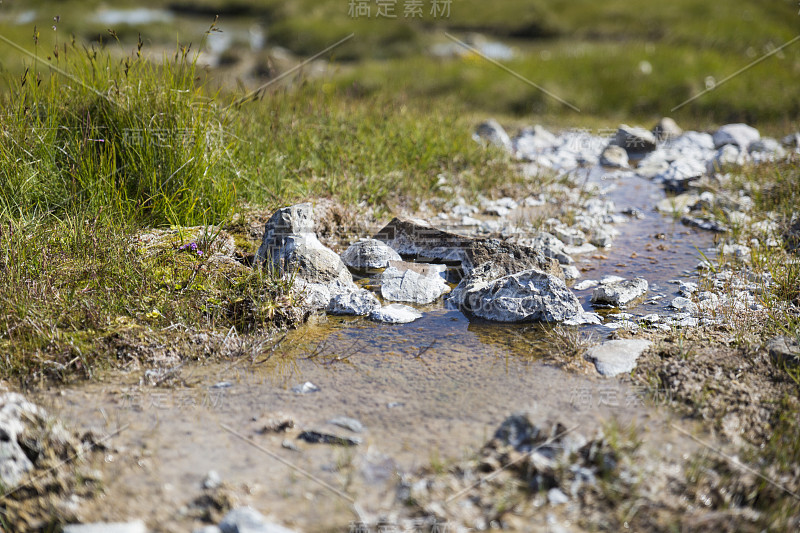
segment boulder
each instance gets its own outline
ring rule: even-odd
[[[775,365],[780,366],[789,366],[796,367],[800,366],[800,344],[797,340],[790,337],[782,336],[777,336],[770,340],[767,345],[768,352]]]
[[[576,296],[566,286],[562,279],[538,270],[531,269],[497,278],[490,274],[475,276],[476,272],[461,282],[448,302],[452,306],[456,306],[465,312],[484,319],[501,322],[550,322],[563,321],[575,317],[584,311]],[[481,281],[482,277],[490,281]]]
[[[390,261],[398,261],[402,259],[398,253],[383,242],[375,239],[363,239],[349,246],[342,255],[343,262],[350,268],[359,269],[379,269],[388,267]]]
[[[338,294],[332,297],[326,307],[327,312],[336,315],[349,315],[366,316],[379,309],[382,306],[376,296],[369,291],[364,289],[359,289],[354,291],[350,291]]]
[[[517,158],[522,159],[530,159],[539,153],[553,148],[558,142],[557,137],[540,125],[537,125],[532,128],[525,128],[514,138],[513,143],[514,152]]]
[[[488,143],[511,152],[512,150],[512,143],[510,137],[501,125],[494,119],[490,119],[480,124],[473,135],[473,137],[477,142]]]
[[[636,365],[636,361],[643,352],[652,345],[651,341],[639,339],[623,339],[619,340],[610,340],[590,348],[585,355],[586,360],[593,363],[600,374],[607,377],[612,377],[622,373],[627,373],[634,369]]]
[[[535,268],[556,275],[561,275],[558,262],[545,256],[542,250],[521,245],[504,242],[496,239],[481,239],[468,237],[437,229],[422,221],[400,218],[395,218],[376,234],[375,238],[384,242],[401,255],[413,256],[422,261],[433,262],[458,263],[466,275],[477,266],[490,261],[506,269],[506,274],[517,272],[531,268]]]
[[[450,289],[437,271],[431,271],[432,275],[425,275],[411,269],[402,270],[394,266],[390,266],[383,273],[381,277],[381,294],[384,300],[410,302],[421,304],[432,303]]]
[[[629,168],[628,152],[623,147],[611,144],[604,149],[600,157],[600,163],[602,166],[614,168]]]
[[[591,297],[591,303],[597,306],[623,307],[632,302],[642,297],[647,293],[648,287],[648,282],[642,278],[637,278],[630,280],[616,281],[604,284],[594,290]]]
[[[700,161],[689,159],[681,159],[671,163],[667,170],[658,174],[653,179],[663,182],[666,189],[675,192],[682,192],[686,190],[691,182],[699,179],[706,174],[706,165]]]
[[[706,170],[710,174],[721,171],[728,166],[740,166],[747,162],[749,158],[746,149],[740,149],[737,145],[727,144],[720,147],[712,159],[707,162]]]
[[[664,142],[678,137],[683,134],[683,131],[671,117],[663,117],[653,129],[652,132],[658,143],[659,142]]]
[[[623,124],[617,130],[613,143],[615,145],[624,148],[628,154],[642,154],[656,150],[656,138],[652,132],[640,127],[633,127]]]
[[[735,145],[739,147],[740,151],[747,152],[751,143],[758,141],[760,137],[758,130],[748,125],[740,123],[728,124],[719,128],[713,135],[714,146],[718,149],[725,145]]]

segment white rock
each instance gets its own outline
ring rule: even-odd
[[[574,280],[580,278],[581,274],[577,267],[573,265],[561,265],[562,271],[564,275],[565,280]]]
[[[386,244],[381,241],[374,239],[363,239],[349,246],[342,255],[342,259],[347,266],[358,269],[373,269],[386,268],[391,260],[401,260],[400,255],[394,250]]]
[[[504,149],[509,152],[512,152],[512,143],[510,138],[502,126],[494,119],[489,119],[477,127],[473,137],[477,142],[487,142],[491,144]]]
[[[740,123],[728,124],[721,127],[713,134],[715,148],[719,148],[725,145],[737,145],[741,151],[747,151],[751,143],[758,141],[760,137],[758,130],[748,125]]]
[[[401,270],[391,265],[383,273],[381,277],[381,294],[384,299],[392,301],[399,301],[425,304],[433,302],[449,290],[448,284],[438,275],[430,276],[423,275],[413,270]]]
[[[588,350],[585,356],[586,360],[594,363],[597,370],[601,375],[608,377],[612,377],[622,373],[626,373],[632,371],[636,365],[636,361],[641,354],[653,344],[650,341],[641,339],[626,339],[622,340],[611,340],[592,347]]]
[[[421,318],[422,314],[413,308],[402,304],[390,304],[379,309],[370,314],[370,319],[377,322],[396,324],[409,323]]]
[[[573,289],[580,291],[589,289],[598,286],[599,282],[596,280],[585,280],[580,282],[573,286]]]
[[[595,289],[591,297],[591,302],[596,305],[606,306],[623,307],[641,297],[645,295],[648,289],[648,281],[642,278],[635,278],[635,279],[604,284]]]
[[[698,311],[698,306],[693,302],[687,298],[678,296],[671,301],[670,307],[676,310],[692,314],[696,314]]]
[[[339,294],[333,297],[327,307],[327,312],[336,315],[352,315],[363,316],[368,315],[377,310],[382,306],[376,296],[369,291],[364,289],[357,290]]]

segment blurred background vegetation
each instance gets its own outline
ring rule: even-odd
[[[458,113],[492,114],[511,122],[591,126],[594,120],[645,122],[670,114],[683,125],[709,128],[725,122],[742,121],[782,131],[796,129],[800,108],[800,43],[793,44],[675,112],[671,109],[800,34],[800,16],[796,0],[731,0],[727,2],[692,0],[636,4],[621,0],[506,0],[497,3],[478,0],[389,0],[384,2],[348,0],[254,0],[139,1],[131,2],[5,0],[0,6],[0,33],[43,57],[53,57],[53,46],[73,39],[88,46],[103,44],[120,57],[130,52],[141,33],[147,54],[174,53],[176,42],[199,48],[213,16],[220,15],[218,30],[204,40],[200,64],[209,66],[208,79],[212,85],[239,92],[254,88],[353,32],[355,37],[303,69],[301,75],[281,82],[291,84],[299,79],[320,81],[326,91],[351,100],[376,94],[400,96],[410,104],[434,100]],[[578,113],[446,38],[447,31],[582,110]],[[0,66],[5,73],[19,73],[29,61],[3,43]],[[34,45],[34,25],[40,37]]]

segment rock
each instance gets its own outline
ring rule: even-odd
[[[413,308],[402,304],[391,304],[371,313],[369,317],[373,321],[385,323],[396,324],[410,323],[422,317],[422,314],[417,311]]]
[[[312,283],[328,283],[337,281],[344,284],[352,284],[352,276],[339,256],[320,242],[314,232],[313,211],[310,202],[280,209],[274,213],[266,224],[261,246],[256,255],[256,264],[269,263],[282,274],[293,275]]]
[[[375,239],[363,239],[349,246],[342,255],[343,262],[350,268],[359,269],[378,269],[387,267],[390,261],[400,261],[401,258],[399,254],[383,242]]]
[[[307,380],[304,384],[296,386],[292,388],[292,392],[299,394],[306,394],[318,392],[320,391],[319,387],[318,387],[311,382]]]
[[[526,322],[535,321],[548,322],[563,321],[574,317],[583,311],[578,299],[566,286],[561,278],[536,270],[528,270],[498,278],[489,277],[491,281],[485,281],[478,277],[463,280],[453,292],[455,296],[447,301],[449,305],[456,306],[463,311],[484,319],[502,322]]]
[[[557,137],[538,124],[531,128],[524,128],[513,140],[514,153],[517,158],[522,159],[530,159],[536,154],[552,148],[558,143]]]
[[[600,163],[602,166],[614,168],[628,168],[629,166],[628,154],[623,147],[611,144],[605,148],[600,157]]]
[[[559,226],[552,229],[552,233],[562,242],[566,245],[573,246],[578,246],[583,245],[586,241],[586,236],[584,232],[579,229],[565,226]]]
[[[670,191],[679,192],[686,190],[691,182],[699,179],[705,175],[706,171],[706,166],[701,162],[690,159],[684,159],[672,162],[667,170],[656,175],[653,179],[664,183],[665,188]]]
[[[547,496],[548,502],[552,505],[560,505],[569,502],[569,497],[565,494],[559,489],[554,487],[547,492]]]
[[[564,275],[564,279],[570,281],[568,280],[573,280],[581,278],[581,274],[577,267],[573,265],[562,265],[562,270]]]
[[[771,138],[765,137],[750,144],[748,150],[751,154],[758,153],[763,153],[778,159],[785,157],[787,153],[782,144],[778,140]]]
[[[639,298],[643,297],[646,293],[648,289],[648,282],[642,278],[634,278],[636,279],[614,282],[602,285],[594,290],[591,297],[591,303],[595,305],[602,306],[623,307]]]
[[[781,139],[782,144],[787,148],[791,150],[800,150],[800,132],[792,134],[786,136]]]
[[[728,227],[718,221],[707,218],[705,219],[686,215],[681,218],[681,222],[686,225],[709,231],[724,233],[728,231]]]
[[[747,152],[734,145],[728,144],[720,147],[712,159],[707,162],[707,172],[710,174],[723,171],[727,166],[742,166],[748,159]]]
[[[683,131],[671,117],[663,117],[653,129],[652,132],[658,143],[659,142],[665,142],[683,135]]]
[[[477,142],[488,143],[511,152],[512,150],[512,143],[510,137],[501,125],[494,119],[490,119],[480,124],[473,135],[473,137]]]
[[[460,263],[462,269],[466,275],[475,267],[484,263],[492,262],[505,270],[506,274],[517,272],[530,268],[535,268],[559,276],[561,272],[556,261],[545,256],[542,250],[492,239],[476,239],[440,230],[421,221],[399,218],[395,218],[377,233],[375,238],[384,242],[402,255],[416,256],[417,260],[431,262]]]
[[[202,488],[212,490],[218,488],[222,484],[222,480],[218,472],[214,470],[210,470],[206,475],[202,483]]]
[[[99,523],[65,525],[63,528],[63,533],[146,533],[147,529],[143,521],[139,520],[131,522]]]
[[[574,290],[580,291],[589,289],[598,286],[599,282],[595,280],[584,280],[573,287]]]
[[[327,307],[327,312],[336,315],[349,315],[366,316],[379,309],[382,306],[376,296],[369,291],[364,289],[357,290],[343,293],[332,297]]]
[[[688,298],[678,296],[671,301],[670,307],[679,311],[692,314],[698,314],[698,306]]]
[[[347,447],[357,446],[362,443],[361,439],[353,437],[341,436],[313,430],[308,430],[300,433],[297,438],[306,442],[313,444],[325,444],[342,446]]]
[[[658,211],[667,214],[679,214],[677,215],[688,213],[694,205],[698,203],[700,199],[698,195],[690,193],[685,193],[674,196],[664,198],[657,203],[656,207]]]
[[[649,131],[640,127],[632,127],[624,124],[619,127],[616,133],[613,143],[614,144],[625,149],[628,154],[641,154],[652,151],[656,149],[656,137]]]
[[[795,339],[784,336],[778,336],[771,339],[766,346],[773,363],[779,367],[788,366],[796,367],[800,366],[800,343]]]
[[[29,417],[41,417],[43,413],[39,407],[26,400],[22,395],[15,393],[0,394],[0,444],[0,483],[5,487],[14,487],[21,481],[24,476],[35,467],[19,444],[19,439],[25,431]]]
[[[590,233],[590,243],[595,246],[604,248],[609,247],[612,245],[614,237],[618,232],[610,227],[603,225],[592,229]]]
[[[334,418],[329,421],[330,423],[356,433],[360,433],[364,431],[364,427],[360,421],[354,418],[344,416],[340,416]]]
[[[269,522],[261,513],[250,507],[238,507],[228,512],[219,524],[219,529],[224,533],[293,533],[292,531],[282,526]]]
[[[423,304],[432,303],[450,289],[440,275],[429,276],[423,275],[413,270],[401,270],[396,267],[392,266],[385,270],[381,277],[381,294],[384,299],[392,301],[399,301]]]
[[[592,347],[587,352],[584,358],[588,361],[594,363],[597,370],[603,376],[610,377],[629,372],[635,368],[637,359],[645,350],[651,346],[652,342],[647,340],[639,339],[624,339],[620,340],[611,340]]]
[[[198,529],[193,530],[193,533],[222,533],[222,531],[218,526],[214,525],[209,525]]]
[[[750,144],[760,139],[759,131],[754,128],[745,124],[739,123],[721,126],[713,135],[713,139],[715,148],[720,148],[725,145],[735,145],[739,147],[740,151],[746,152],[749,148]]]

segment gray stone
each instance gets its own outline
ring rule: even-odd
[[[402,304],[392,304],[385,306],[380,309],[375,311],[370,314],[370,319],[377,322],[396,324],[410,323],[422,317],[422,314],[413,308]]]
[[[384,271],[381,277],[381,295],[385,300],[409,302],[423,304],[432,303],[450,289],[440,275],[426,276],[413,270],[401,270],[396,267],[392,266]]]
[[[613,143],[618,146],[624,148],[628,154],[640,154],[652,151],[656,149],[656,139],[652,132],[640,127],[633,127],[623,124],[618,128]]]
[[[369,291],[364,289],[357,290],[343,293],[330,298],[330,302],[327,306],[327,312],[336,315],[349,315],[366,316],[382,307],[376,296]]]
[[[603,151],[600,157],[600,163],[602,166],[614,168],[629,168],[628,152],[623,147],[612,144],[606,147]]]
[[[557,262],[551,258],[546,257],[541,249],[504,242],[496,239],[476,239],[437,229],[422,221],[400,218],[395,218],[377,233],[375,238],[386,243],[401,255],[415,256],[418,260],[430,262],[460,263],[462,269],[466,275],[477,266],[488,262],[492,262],[505,270],[507,274],[531,268],[536,268],[560,276],[561,272]]]
[[[564,276],[564,280],[573,280],[581,278],[581,273],[577,267],[573,265],[562,265],[562,269]]]
[[[218,526],[214,525],[209,525],[198,529],[193,530],[193,533],[222,533],[222,531]]]
[[[679,311],[694,314],[698,314],[698,306],[693,302],[690,299],[680,296],[675,298],[671,302],[670,307]]]
[[[548,491],[547,496],[548,502],[552,505],[560,505],[569,502],[569,497],[565,494],[559,488],[553,487]]]
[[[314,230],[313,208],[311,203],[303,203],[278,209],[266,223],[262,243],[256,255],[256,261],[263,262],[271,259],[275,261],[281,257],[286,244],[286,238],[290,236],[303,235],[315,235]]]
[[[65,525],[63,528],[63,533],[146,533],[147,529],[143,521],[138,520],[131,522],[101,523],[77,524]]]
[[[658,211],[667,214],[679,214],[677,215],[688,213],[693,206],[699,202],[699,196],[691,193],[684,193],[674,196],[664,198],[657,203],[656,207]]]
[[[795,367],[800,366],[800,344],[797,340],[790,337],[782,336],[778,336],[771,339],[767,345],[767,349],[772,360],[778,366],[790,366]]]
[[[715,148],[719,148],[725,145],[737,145],[741,151],[747,151],[751,143],[758,141],[760,137],[758,130],[748,125],[740,123],[728,124],[721,127],[713,134]]]
[[[787,153],[782,144],[777,140],[772,138],[764,137],[757,141],[751,143],[748,149],[749,153],[760,153],[758,152],[769,154],[777,158],[785,157]]]
[[[297,394],[308,394],[318,392],[320,391],[319,387],[318,387],[311,382],[307,381],[301,385],[294,386],[291,391]]]
[[[536,321],[547,322],[564,321],[584,312],[577,297],[569,290],[561,279],[549,274],[536,270],[527,270],[522,272],[486,281],[475,278],[469,280],[465,278],[454,292],[455,297],[447,301],[449,305],[456,306],[465,312],[489,320],[503,322],[525,322]]]
[[[333,418],[329,421],[330,423],[356,433],[360,433],[364,431],[364,427],[360,421],[354,418],[345,416],[341,416]]]
[[[783,137],[781,141],[784,146],[792,150],[800,150],[800,132],[792,134]]]
[[[722,172],[727,166],[742,166],[748,159],[746,150],[740,149],[737,145],[727,144],[720,147],[712,159],[707,162],[707,173]]]
[[[597,370],[602,376],[610,377],[629,372],[635,368],[637,359],[645,350],[651,346],[652,342],[647,340],[639,339],[624,339],[620,340],[611,340],[592,347],[588,350],[585,356],[586,360],[595,364]]]
[[[678,137],[682,135],[683,131],[671,117],[663,117],[653,129],[652,132],[658,142],[664,142]]]
[[[24,476],[35,467],[20,445],[18,439],[24,432],[29,419],[37,419],[43,416],[43,412],[39,407],[25,399],[22,395],[15,393],[2,393],[0,397],[0,480],[5,487],[14,487],[21,481]]]
[[[672,162],[666,171],[657,174],[654,178],[655,180],[663,182],[668,191],[681,192],[687,189],[690,183],[699,179],[706,174],[706,167],[704,163],[691,159],[683,159]]]
[[[591,297],[592,304],[600,306],[604,306],[623,307],[632,302],[644,296],[648,289],[648,282],[642,278],[636,278],[631,280],[619,281],[602,285],[595,289]]]
[[[222,480],[218,472],[214,470],[210,470],[206,475],[202,483],[202,487],[205,489],[216,489],[222,484]]]
[[[280,209],[274,213],[266,224],[261,246],[256,255],[256,264],[269,263],[283,275],[295,275],[300,278],[313,283],[327,283],[337,281],[347,284],[352,282],[352,276],[338,255],[320,242],[314,232],[313,209],[309,202]]]
[[[514,152],[517,158],[522,159],[529,159],[539,153],[550,149],[558,143],[557,137],[540,125],[536,125],[532,128],[524,128],[513,140]]]
[[[593,228],[590,233],[590,243],[595,246],[604,248],[609,247],[613,244],[614,237],[617,232],[612,228],[604,225],[602,226]]]
[[[375,239],[363,239],[349,246],[342,255],[343,262],[349,267],[357,269],[375,269],[386,268],[390,261],[398,261],[402,259],[397,252],[383,242]]]
[[[220,530],[224,533],[292,533],[292,531],[282,526],[269,522],[261,513],[250,507],[238,507],[228,512],[223,518],[219,525]]]
[[[567,246],[578,246],[583,245],[586,241],[586,236],[584,232],[579,229],[565,226],[559,226],[552,229],[552,233],[562,242]]]
[[[476,141],[485,143],[487,142],[493,145],[504,149],[510,153],[512,150],[512,143],[510,137],[501,125],[494,119],[489,119],[478,126],[473,136]]]

